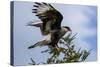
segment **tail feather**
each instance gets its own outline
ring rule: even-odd
[[[41,41],[39,42],[35,43],[37,44],[32,45],[29,47],[28,48],[28,49],[35,48],[35,47],[43,45],[43,42]]]
[[[34,48],[38,46],[45,46],[49,44],[50,42],[47,40],[44,40],[40,41],[36,43],[35,44],[28,47],[28,49]]]

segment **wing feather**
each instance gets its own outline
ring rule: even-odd
[[[33,5],[34,7],[35,8],[31,10],[33,10],[32,13],[35,13],[38,18],[43,22],[43,30],[48,30],[46,29],[51,30],[56,28],[60,28],[61,26],[61,22],[63,18],[62,14],[58,11],[50,4],[42,2],[42,3],[35,2],[35,5]],[[47,25],[48,24],[50,25]]]

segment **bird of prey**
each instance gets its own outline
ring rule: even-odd
[[[29,47],[30,48],[28,49],[33,48],[39,45],[41,46],[42,45],[51,45],[53,47],[58,47],[58,45],[57,45],[59,40],[64,36],[66,32],[71,31],[70,27],[66,26],[61,26],[61,23],[63,19],[63,15],[50,4],[42,2],[42,3],[35,2],[35,5],[33,5],[34,9],[31,9],[34,11],[31,13],[35,13],[35,15],[41,20],[37,23],[33,23],[35,22],[27,24],[30,26],[32,26],[39,27],[43,36],[45,36],[45,38],[44,39]]]

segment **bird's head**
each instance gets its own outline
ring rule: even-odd
[[[63,27],[66,32],[70,31],[71,32],[73,30],[69,29],[71,28],[67,26],[63,26]]]

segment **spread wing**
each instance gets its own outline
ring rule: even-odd
[[[41,27],[43,27],[43,31],[56,29],[61,28],[61,22],[63,18],[62,14],[58,11],[50,4],[42,2],[42,3],[35,2],[35,5],[33,5],[34,7],[35,8],[31,10],[33,10],[33,14],[34,12],[38,18],[43,22],[43,26]]]

